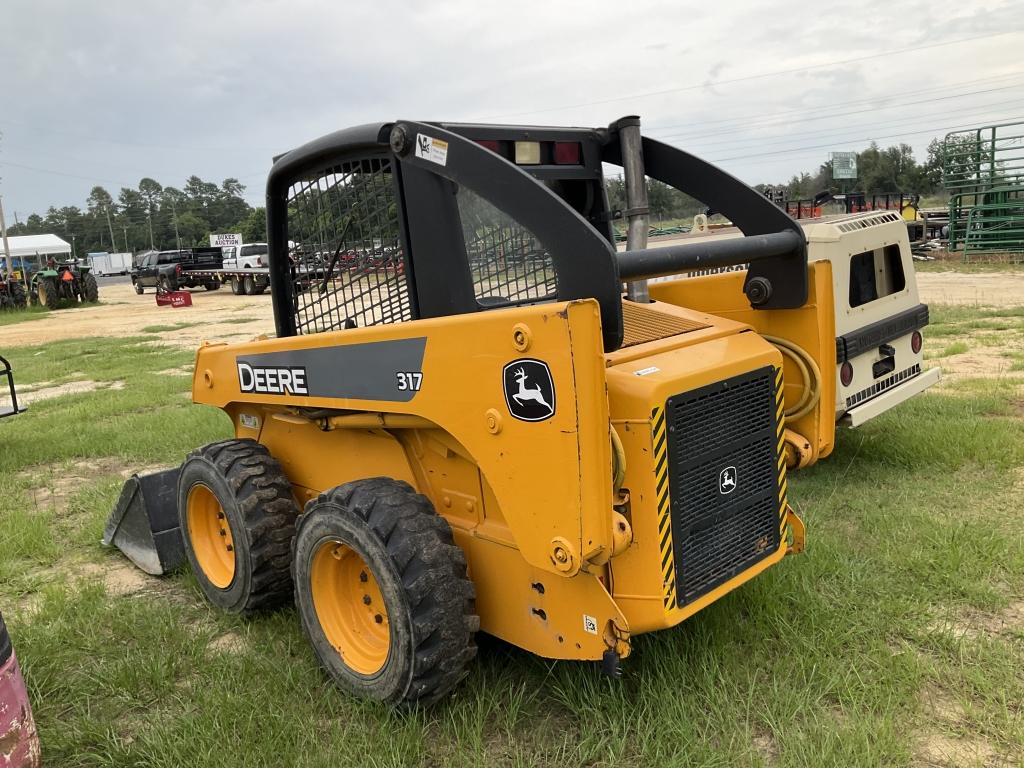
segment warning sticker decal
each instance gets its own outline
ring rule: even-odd
[[[447,160],[448,142],[423,134],[417,134],[415,153],[416,157],[444,166]]]

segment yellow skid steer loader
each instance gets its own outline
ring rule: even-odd
[[[638,118],[626,118],[601,129],[470,125],[405,121],[355,127],[320,138],[277,158],[267,184],[268,244],[277,338],[234,344],[206,344],[196,354],[193,400],[225,410],[234,424],[234,438],[198,449],[176,470],[130,480],[104,537],[159,574],[187,557],[209,601],[227,611],[246,612],[294,601],[316,656],[336,681],[356,694],[395,703],[432,702],[446,695],[468,671],[479,630],[547,658],[600,661],[614,675],[636,635],[676,625],[804,546],[804,526],[787,502],[784,356],[745,319],[720,316],[646,297],[646,277],[724,265],[748,265],[735,282],[736,301],[752,312],[799,311],[808,301],[807,244],[800,226],[756,191],[684,151],[641,137]],[[645,169],[731,216],[745,237],[647,250],[635,224],[643,222]],[[621,165],[626,174],[631,236],[626,252],[616,253],[602,165]]]

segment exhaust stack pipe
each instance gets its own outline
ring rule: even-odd
[[[627,221],[627,251],[645,250],[647,246],[649,219],[649,208],[640,129],[640,120],[638,116],[628,116],[616,122],[620,138],[627,208],[624,213]],[[639,303],[650,303],[647,279],[630,280],[627,284],[627,299]]]

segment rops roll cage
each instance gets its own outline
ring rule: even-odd
[[[618,349],[622,341],[622,283],[699,269],[748,264],[744,292],[755,309],[798,308],[808,300],[806,242],[800,225],[765,197],[722,170],[686,152],[646,137],[628,142],[623,139],[631,128],[639,137],[638,118],[624,118],[604,129],[431,123],[404,121],[357,126],[324,136],[277,158],[267,181],[267,209],[270,276],[278,337],[302,332],[296,321],[296,292],[301,290],[289,238],[289,190],[316,177],[373,162],[388,169],[397,207],[398,250],[411,319],[468,313],[515,303],[481,302],[475,293],[457,199],[459,189],[468,189],[519,224],[542,244],[557,280],[557,301],[590,298],[599,302],[606,351]],[[730,219],[745,237],[616,251],[602,169],[604,163],[625,167],[627,178],[646,175],[682,191]],[[515,163],[520,147],[537,147],[524,165]],[[626,210],[625,217],[642,216],[646,234],[646,209]],[[570,149],[559,157],[559,144]]]

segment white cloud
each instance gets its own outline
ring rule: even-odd
[[[640,113],[650,134],[677,134],[669,140],[711,160],[730,158],[724,166],[752,184],[814,169],[827,155],[825,148],[769,156],[763,152],[836,141],[835,149],[857,148],[865,137],[937,129],[880,142],[908,141],[922,159],[924,147],[946,125],[1024,115],[1024,75],[950,89],[954,93],[1005,84],[1003,91],[909,108],[883,98],[894,93],[1015,74],[1020,33],[825,67],[819,65],[947,40],[1011,31],[1021,21],[1014,1],[972,7],[950,0],[795,6],[750,1],[724,3],[496,2],[457,0],[449,2],[335,3],[285,0],[79,3],[6,0],[5,95],[0,111],[0,189],[10,210],[42,212],[47,205],[82,204],[93,182],[115,190],[148,175],[177,186],[192,172],[212,181],[235,175],[248,185],[250,200],[259,201],[271,156],[331,130],[362,122],[397,118],[465,120],[499,117],[508,121],[603,125],[623,114]],[[812,120],[820,110],[877,97],[874,110],[839,118]],[[815,69],[729,83],[745,76],[803,68]],[[749,119],[789,111],[782,120]]]

